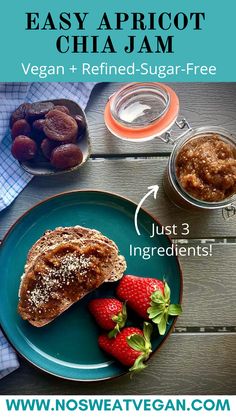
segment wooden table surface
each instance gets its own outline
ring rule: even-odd
[[[137,202],[144,196],[148,186],[158,183],[160,187],[158,200],[148,199],[145,203],[145,207],[158,217],[163,225],[186,223],[190,224],[189,240],[182,245],[187,246],[195,245],[201,242],[212,243],[212,257],[180,257],[184,275],[184,313],[178,320],[175,331],[157,355],[153,357],[147,369],[132,380],[127,376],[107,382],[89,383],[79,383],[66,381],[41,373],[23,360],[19,369],[0,381],[0,394],[164,394],[236,394],[236,252],[236,217],[224,222],[221,211],[214,211],[210,214],[193,214],[183,211],[172,205],[164,195],[162,187],[162,178],[167,162],[171,147],[157,140],[141,144],[124,142],[113,137],[106,129],[103,119],[104,106],[110,94],[116,90],[120,84],[113,83],[96,85],[86,111],[89,124],[92,143],[92,155],[89,161],[79,172],[62,177],[42,178],[34,178],[11,206],[0,214],[0,237],[2,237],[11,224],[26,210],[39,201],[56,193],[80,188],[101,189],[121,194]],[[236,133],[236,83],[207,84],[203,83],[185,84],[177,83],[172,85],[179,96],[181,105],[181,114],[195,127],[210,125],[218,125]]]

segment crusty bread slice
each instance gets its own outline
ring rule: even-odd
[[[113,269],[111,275],[109,279],[104,282],[115,282],[119,280],[123,277],[125,270],[126,272],[127,266],[126,261],[123,255],[118,255],[114,263]]]
[[[46,231],[42,237],[33,245],[28,254],[27,259],[27,265],[30,265],[41,253],[46,251],[50,249],[51,247],[64,242],[70,242],[75,240],[90,239],[100,240],[108,244],[113,247],[118,251],[118,248],[115,242],[105,236],[100,232],[94,229],[91,229],[80,226],[75,226],[71,227],[59,227],[54,230],[50,230]],[[117,255],[117,259],[114,266],[111,276],[107,281],[115,281],[119,280],[122,276],[127,267],[125,260],[123,256]]]
[[[63,242],[74,240],[86,239],[87,238],[92,238],[104,241],[117,249],[116,245],[113,241],[109,239],[97,230],[87,228],[80,226],[74,226],[72,227],[58,227],[53,230],[47,230],[42,237],[37,240],[30,250],[27,257],[27,263],[31,263],[33,259],[41,253],[49,248],[53,245]]]
[[[23,275],[20,290],[20,297],[18,310],[22,318],[29,321],[33,325],[37,327],[41,327],[49,323],[88,293],[95,289],[111,277],[114,265],[117,261],[118,250],[104,241],[86,238],[81,240],[65,242],[55,245],[39,254],[32,262],[27,264],[26,270]]]

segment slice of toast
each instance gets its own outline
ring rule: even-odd
[[[29,321],[33,326],[40,327],[48,324],[71,306],[111,277],[114,266],[117,262],[118,250],[114,247],[104,241],[86,238],[81,240],[65,242],[55,245],[44,251],[28,263],[21,282],[18,310],[22,318]]]
[[[94,229],[91,229],[80,226],[75,226],[73,227],[59,227],[54,230],[50,230],[46,231],[42,237],[33,245],[28,254],[27,259],[27,265],[30,265],[41,253],[46,251],[51,248],[51,247],[63,242],[70,242],[74,240],[93,239],[102,241],[108,244],[118,251],[118,248],[115,242],[105,236],[100,232]],[[122,276],[127,267],[125,260],[123,256],[117,254],[117,259],[114,263],[114,267],[111,276],[107,281],[115,281],[119,280]]]

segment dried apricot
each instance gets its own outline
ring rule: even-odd
[[[35,142],[30,138],[24,135],[20,135],[15,138],[15,139],[12,145],[11,150],[13,157],[20,161],[24,161],[29,160],[35,157],[37,150],[37,146]]]
[[[11,132],[12,137],[14,140],[17,136],[21,135],[24,135],[29,136],[31,132],[31,128],[28,122],[24,119],[19,119],[13,124]]]
[[[86,122],[83,116],[79,115],[76,115],[74,118],[76,121],[77,122],[79,135],[82,135],[84,132],[86,128]]]
[[[13,124],[17,121],[21,119],[26,119],[26,116],[28,108],[30,104],[28,103],[23,103],[11,114],[10,121],[10,128],[12,128]]]
[[[80,149],[77,145],[73,144],[64,144],[66,145],[61,145],[53,150],[51,156],[51,165],[58,169],[68,169],[78,165],[82,162],[83,156],[83,155]]]
[[[54,108],[54,104],[51,102],[36,102],[30,104],[27,110],[27,119],[32,122],[33,121],[37,119],[41,119],[50,111]]]
[[[46,159],[50,160],[51,155],[54,148],[58,146],[58,142],[44,138],[41,144],[41,150]]]
[[[32,125],[32,127],[35,131],[44,132],[43,129],[44,129],[45,119],[38,119],[34,121]]]
[[[44,130],[45,119],[38,119],[33,122],[32,127],[33,138],[37,141],[41,141],[45,136],[44,132],[43,128]]]
[[[68,142],[66,143],[73,142],[77,138],[78,132],[78,127],[75,119],[68,115],[58,110],[51,110],[46,116],[44,130],[46,137],[52,140],[63,142]]]
[[[56,105],[54,108],[54,110],[58,110],[62,112],[68,114],[66,115],[70,115],[70,111],[69,110],[66,106],[62,105]]]

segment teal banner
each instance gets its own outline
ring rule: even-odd
[[[17,2],[9,0],[1,5],[1,58],[0,81],[127,81],[131,80],[142,81],[235,81],[235,50],[234,45],[236,29],[235,21],[236,11],[236,4],[234,0],[223,2],[212,0],[143,0],[98,1],[90,0],[45,1],[37,2],[28,0]]]

